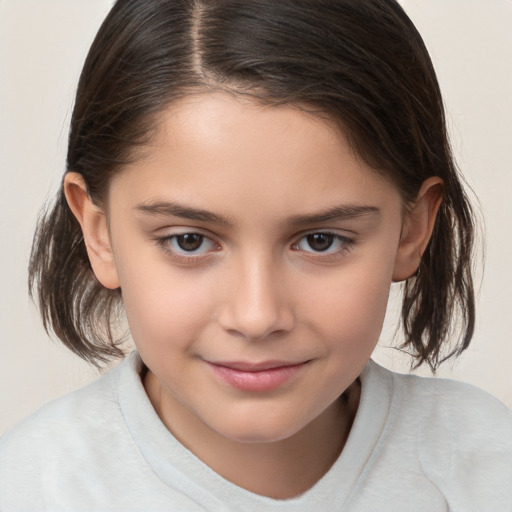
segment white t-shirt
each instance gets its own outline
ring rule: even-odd
[[[327,474],[303,495],[287,500],[277,500],[254,494],[227,481],[204,464],[174,438],[157,416],[144,390],[139,375],[142,363],[136,351],[118,367],[91,385],[47,405],[0,439],[0,508],[1,512],[36,511],[130,511],[301,512],[345,511],[356,512],[439,512],[512,512],[512,413],[496,399],[471,386],[447,380],[422,378],[395,374],[370,361],[361,376],[362,390],[360,405],[344,450]]]

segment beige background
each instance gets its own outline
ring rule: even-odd
[[[39,208],[57,189],[64,166],[68,124],[76,84],[83,60],[97,28],[108,11],[112,0],[0,0],[0,266],[1,272],[0,295],[0,433],[44,403],[80,386],[96,377],[97,373],[58,344],[48,339],[41,326],[37,313],[27,297],[26,268],[33,230]],[[510,332],[512,325],[512,156],[512,0],[403,0],[403,4],[422,34],[432,55],[445,97],[453,143],[462,169],[478,197],[486,224],[486,266],[479,301],[478,327],[472,347],[455,363],[446,364],[439,374],[473,383],[491,392],[512,407],[512,345]],[[376,359],[387,366],[403,371],[408,371],[408,361],[395,350],[389,348],[395,317],[391,309]]]

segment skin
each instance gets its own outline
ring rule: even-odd
[[[218,92],[189,97],[162,113],[159,131],[142,159],[120,171],[112,180],[105,209],[91,203],[80,174],[67,173],[64,186],[69,205],[82,226],[90,260],[97,278],[108,288],[120,287],[133,340],[149,370],[143,382],[149,398],[166,427],[187,447],[219,474],[250,491],[277,498],[287,498],[305,491],[323,476],[342,451],[360,399],[358,378],[379,339],[391,283],[408,278],[416,270],[431,233],[442,192],[441,179],[431,178],[423,184],[415,204],[406,209],[397,188],[354,155],[346,141],[328,122],[293,107],[262,107]],[[240,362],[255,364],[270,361],[300,365],[290,378],[272,390],[259,391],[240,389],[222,379],[209,363]],[[338,398],[345,392],[348,402]],[[201,236],[184,238],[187,233]]]

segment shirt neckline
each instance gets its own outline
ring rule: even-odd
[[[139,375],[143,364],[138,353],[134,350],[119,367],[120,377],[117,382],[117,396],[126,425],[135,443],[152,471],[168,486],[186,494],[208,510],[238,510],[245,509],[258,512],[313,510],[317,507],[339,507],[348,502],[363,482],[383,444],[388,428],[391,407],[393,382],[391,373],[370,360],[361,374],[361,396],[357,413],[343,451],[328,472],[311,488],[299,496],[283,500],[274,499],[250,492],[230,482],[212,470],[179,442],[167,429],[158,416],[145,392]]]

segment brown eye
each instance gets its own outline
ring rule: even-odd
[[[181,262],[185,261],[191,263],[200,261],[209,254],[221,250],[221,246],[209,237],[200,233],[194,232],[189,232],[172,235],[164,236],[156,238],[157,246],[169,256]]]
[[[328,250],[332,245],[335,238],[333,234],[327,233],[316,233],[307,235],[306,240],[308,245],[313,251],[318,252],[322,252]]]
[[[297,243],[293,245],[293,249],[303,252],[312,256],[316,255],[325,257],[338,255],[351,249],[354,244],[354,240],[336,233],[319,231],[304,235]]]
[[[198,251],[201,247],[204,241],[205,236],[195,233],[187,233],[182,235],[178,235],[174,237],[176,245],[182,250],[186,252],[193,252]]]

